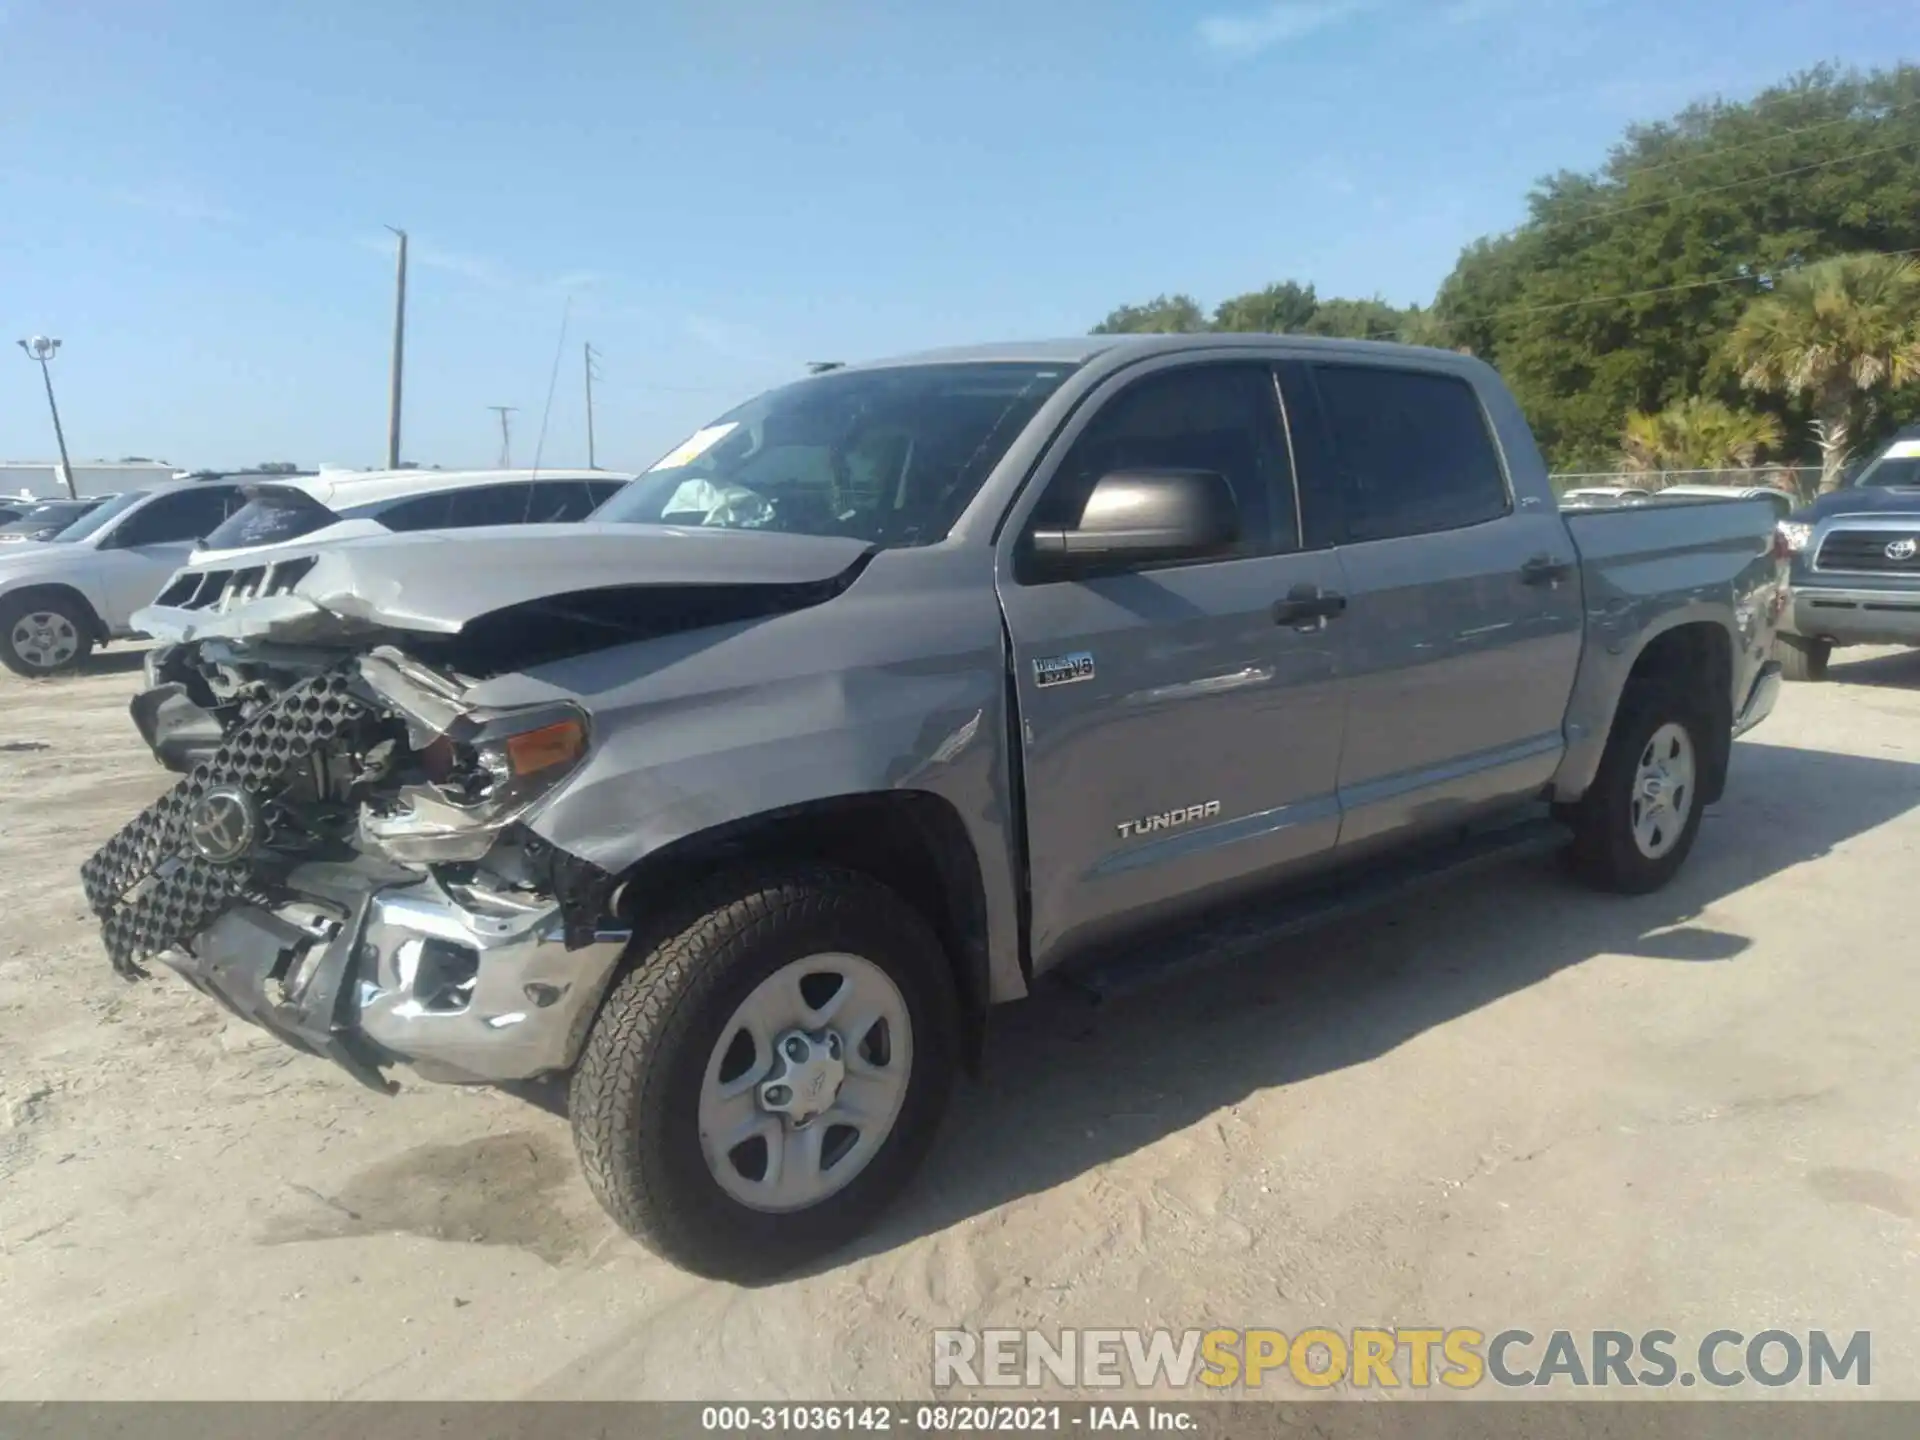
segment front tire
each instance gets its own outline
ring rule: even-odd
[[[91,618],[82,606],[69,599],[56,595],[43,598],[14,599],[0,605],[0,662],[16,674],[30,678],[44,678],[67,673],[85,661],[95,646]]]
[[[905,1185],[930,1146],[957,1067],[959,1007],[948,957],[927,922],[890,890],[852,871],[810,866],[722,876],[644,940],[595,1021],[571,1084],[570,1111],[577,1148],[590,1188],[612,1218],[653,1252],[701,1275],[747,1282],[769,1279],[830,1252],[862,1233]]]
[[[1796,682],[1817,682],[1826,680],[1833,646],[1831,642],[1806,639],[1783,634],[1776,637],[1775,655],[1781,664],[1783,679]]]
[[[1684,689],[1662,684],[1630,684],[1623,698],[1595,779],[1580,801],[1560,811],[1576,836],[1568,857],[1574,874],[1594,888],[1624,894],[1646,893],[1665,886],[1683,865],[1697,837],[1703,809],[1701,790],[1711,748],[1712,721],[1704,701]]]

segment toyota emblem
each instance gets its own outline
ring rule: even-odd
[[[1906,537],[1894,541],[1886,545],[1884,553],[1888,559],[1896,561],[1911,560],[1920,550],[1920,541],[1912,537]]]
[[[238,860],[249,852],[255,840],[257,823],[253,801],[245,791],[236,787],[227,786],[210,789],[193,805],[188,818],[188,839],[194,850],[210,862],[223,865]]]

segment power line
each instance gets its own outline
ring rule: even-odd
[[[505,405],[491,405],[484,407],[498,414],[500,424],[502,445],[499,466],[503,470],[510,467],[510,427],[509,416],[516,411],[518,407]]]
[[[538,432],[532,470],[537,474],[541,463],[546,435],[562,357],[564,353],[571,306],[571,294],[563,306],[562,324],[550,373],[549,386]]]
[[[1558,225],[1586,224],[1608,216],[1631,213],[1673,203],[1680,200],[1715,194],[1849,163],[1908,148],[1920,142],[1920,137],[1804,165],[1697,190],[1682,190],[1673,195],[1631,204],[1604,207],[1590,214],[1559,219],[1543,219],[1537,223],[1539,228],[1551,228]]]
[[[1867,116],[1847,115],[1805,126],[1785,128],[1757,139],[1717,146],[1705,152],[1648,165],[1635,165],[1625,172],[1620,183],[1626,180],[1775,143],[1780,140],[1850,124],[1867,125],[1878,124],[1895,115],[1920,106],[1920,98],[1887,107],[1883,113]]]
[[[1685,282],[1633,291],[1586,297],[1571,301],[1504,307],[1474,315],[1447,318],[1445,322],[1450,324],[1479,322],[1523,314],[1545,313],[1696,289],[1759,281],[1764,273],[1751,268],[1744,272],[1724,277]],[[1920,246],[1905,249],[1886,251],[1851,252],[1875,254],[1890,258],[1920,255]],[[1400,339],[1406,334],[1406,330],[1395,330],[1367,338]]]

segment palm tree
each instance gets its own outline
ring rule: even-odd
[[[1779,446],[1782,430],[1775,416],[1741,410],[1709,398],[1693,397],[1674,403],[1657,412],[1630,412],[1622,430],[1622,468],[1639,472],[1752,467],[1763,452]]]
[[[1847,438],[1856,408],[1882,386],[1896,386],[1920,374],[1920,267],[1909,260],[1869,253],[1835,257],[1783,275],[1770,293],[1751,302],[1727,341],[1727,354],[1747,388],[1809,399],[1815,412],[1814,427],[1822,457],[1821,492],[1837,487],[1847,456]]]

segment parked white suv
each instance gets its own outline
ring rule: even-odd
[[[48,541],[0,555],[0,663],[25,676],[52,676],[77,666],[100,643],[137,634],[131,618],[183,570],[212,569],[298,540],[306,547],[360,534],[581,521],[633,477],[616,472],[503,470],[455,472],[404,470],[383,472],[335,471],[267,478],[255,475],[172,482],[117,496]]]
[[[121,493],[42,542],[7,547],[0,555],[0,663],[25,676],[50,676],[73,668],[99,644],[133,635],[130,619],[188,558],[197,543],[242,506],[247,498],[239,481],[217,478],[169,481]]]

